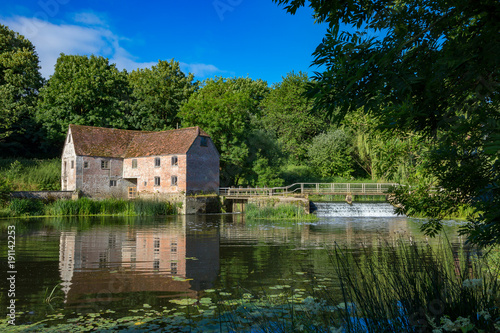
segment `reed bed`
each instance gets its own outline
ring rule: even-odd
[[[172,215],[176,214],[176,208],[170,203],[166,201],[140,200],[131,201],[113,198],[100,200],[94,200],[87,198],[81,198],[77,200],[58,200],[45,202],[40,200],[28,199],[15,199],[11,200],[7,207],[10,216],[89,216],[104,215],[127,216],[151,216]]]
[[[276,206],[260,206],[253,204],[248,204],[246,207],[245,214],[248,219],[258,219],[281,220],[316,220],[316,216],[311,214],[306,214],[303,208],[297,205],[289,204],[280,205]]]

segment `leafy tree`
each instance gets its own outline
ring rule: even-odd
[[[354,160],[360,168],[374,180],[379,180],[403,183],[406,184],[413,180],[412,174],[417,171],[422,162],[422,154],[426,148],[419,136],[412,133],[405,133],[398,131],[392,131],[380,129],[381,125],[379,120],[360,109],[347,115],[342,122],[346,131],[350,132],[352,137],[353,151],[352,155]]]
[[[319,117],[311,113],[313,103],[303,95],[308,89],[309,79],[306,73],[301,72],[297,73],[287,73],[281,82],[274,84],[270,92],[262,103],[263,109],[262,123],[266,129],[276,132],[278,139],[284,150],[288,154],[293,161],[301,162],[307,158],[307,151],[313,137],[317,135],[327,128],[327,123]]]
[[[352,146],[350,138],[342,129],[337,129],[319,135],[314,138],[308,152],[309,161],[314,166],[318,173],[322,178],[337,177],[350,178],[354,170],[354,162],[351,155],[352,153]]]
[[[260,115],[260,104],[268,90],[267,84],[261,80],[254,81],[248,78],[233,78],[229,79],[218,78],[205,80],[201,89],[193,94],[187,103],[182,106],[179,116],[185,126],[199,126],[210,134],[221,155],[221,185],[232,185],[244,182],[245,174],[248,174],[248,160],[250,149],[247,140],[249,134],[252,130],[252,119]]]
[[[158,64],[149,69],[138,69],[131,72],[128,77],[132,91],[131,99],[132,103],[129,119],[130,126],[135,129],[152,131],[155,130],[163,130],[175,128],[180,122],[177,114],[181,105],[187,101],[192,93],[196,90],[198,83],[193,81],[195,77],[191,73],[186,76],[180,69],[179,63],[172,59],[169,62],[160,60]]]
[[[43,86],[43,79],[39,71],[39,60],[32,43],[21,35],[11,30],[6,26],[0,24],[0,140],[0,144],[2,155],[7,154],[14,154],[19,155],[22,151],[23,146],[28,146],[32,138],[32,134],[35,130],[34,115],[38,91]]]
[[[55,66],[55,71],[44,88],[40,92],[40,100],[37,113],[37,118],[47,132],[50,139],[57,142],[63,140],[69,124],[123,128],[127,126],[124,116],[127,112],[128,99],[130,92],[125,71],[121,72],[104,57],[68,55],[61,54]]]
[[[500,213],[499,209],[500,157],[500,117],[499,98],[500,4],[497,0],[468,0],[448,1],[440,0],[366,1],[362,0],[332,1],[310,0],[309,5],[315,12],[316,21],[328,23],[330,27],[323,41],[314,52],[314,64],[326,68],[315,76],[317,84],[309,93],[315,98],[315,107],[338,120],[351,110],[361,107],[379,119],[385,128],[418,133],[426,140],[433,140],[428,156],[427,173],[432,174],[433,183],[421,184],[422,191],[412,191],[423,200],[409,200],[398,192],[400,202],[407,209],[432,218],[431,222],[423,227],[426,232],[434,234],[441,226],[439,218],[434,219],[434,211],[454,206],[457,201],[473,205],[481,214],[479,218],[473,219],[462,232],[467,233],[470,241],[483,245],[500,242]],[[274,0],[292,13],[305,4],[305,0]],[[345,26],[354,28],[354,32],[340,31]],[[437,193],[429,190],[436,187],[443,189]],[[440,200],[426,200],[433,197],[438,195]]]

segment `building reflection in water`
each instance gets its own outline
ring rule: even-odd
[[[168,221],[163,224],[137,228],[133,226],[115,228],[111,226],[94,228],[84,231],[62,231],[60,237],[59,268],[66,303],[86,303],[116,301],[124,297],[123,293],[152,292],[158,297],[196,297],[198,291],[212,287],[219,272],[219,235],[218,228],[201,230],[194,225],[186,228],[186,216],[178,218],[183,222]]]

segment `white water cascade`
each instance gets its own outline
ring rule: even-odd
[[[357,202],[352,203],[352,205],[344,202],[316,202],[312,204],[318,209],[314,212],[318,217],[394,217],[398,216],[394,212],[394,207],[388,203],[379,203]]]

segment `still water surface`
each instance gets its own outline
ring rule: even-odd
[[[337,245],[347,251],[366,255],[399,240],[426,243],[426,239],[419,231],[420,221],[397,216],[347,216],[343,213],[339,216],[323,206],[318,222],[249,221],[242,215],[179,216],[158,218],[130,217],[57,218],[0,221],[0,259],[6,272],[7,252],[7,226],[16,224],[16,286],[17,312],[26,311],[18,323],[37,321],[58,310],[82,313],[112,309],[119,314],[148,305],[155,307],[176,307],[170,300],[175,299],[204,297],[207,289],[224,290],[233,294],[266,292],[273,293],[274,286],[286,283],[294,288],[310,288],[312,278],[321,281],[332,281],[328,291],[336,294],[335,272],[327,250]],[[460,246],[464,241],[457,236],[457,226],[451,223],[444,230],[453,246]],[[6,283],[0,283],[2,317],[8,304]]]

